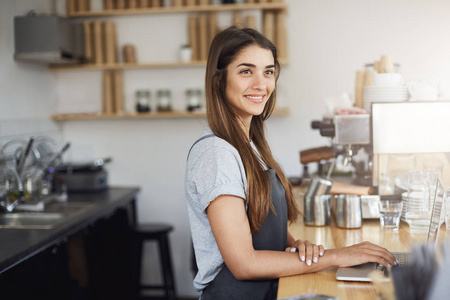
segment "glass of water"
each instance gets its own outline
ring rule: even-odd
[[[379,204],[380,224],[382,229],[395,230],[399,230],[400,216],[401,218],[403,204],[402,201],[394,200],[380,200]]]

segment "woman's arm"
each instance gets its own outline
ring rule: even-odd
[[[235,196],[223,195],[211,202],[207,209],[210,224],[222,256],[227,266],[235,277],[240,280],[272,278],[314,272],[322,270],[332,266],[346,266],[359,264],[372,261],[378,262],[384,265],[388,263],[394,264],[395,258],[390,252],[383,248],[367,242],[349,247],[337,249],[326,250],[318,262],[309,266],[299,260],[298,254],[290,252],[253,250],[252,237],[243,199]]]

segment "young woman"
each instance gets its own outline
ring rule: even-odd
[[[191,148],[188,157],[186,172],[186,193],[191,230],[198,270],[194,283],[195,288],[202,293],[201,300],[240,299],[276,299],[278,277],[314,272],[333,266],[350,266],[372,261],[385,265],[395,263],[395,257],[386,249],[367,242],[344,248],[324,250],[323,245],[315,245],[307,241],[295,240],[287,229],[288,222],[295,222],[299,215],[289,182],[274,158],[265,138],[264,123],[274,109],[276,100],[275,89],[280,70],[276,49],[270,41],[254,29],[230,27],[216,35],[211,45],[207,65],[205,82],[206,86],[207,116],[209,126]]]

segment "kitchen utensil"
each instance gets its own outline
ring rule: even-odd
[[[305,225],[316,226],[321,226],[329,223],[325,220],[329,220],[330,204],[330,197],[320,197],[327,195],[330,190],[332,185],[332,181],[327,179],[321,178],[317,176],[311,179],[311,182],[307,192],[304,197],[304,221]]]
[[[311,200],[309,206],[312,208],[313,218],[304,219],[305,225],[319,226],[329,225],[330,221],[331,199],[332,196],[329,194],[325,194],[327,195],[322,195],[316,196]],[[311,216],[311,212],[308,212],[309,216]],[[306,217],[306,212],[305,215]]]
[[[361,197],[357,195],[344,194],[340,194],[335,196],[336,205],[335,216],[337,226],[341,228],[345,228],[349,229],[354,228],[360,228],[362,224],[362,214]]]
[[[22,172],[25,162],[25,161],[29,154],[34,141],[34,137],[30,137],[29,142],[28,142],[24,152],[22,152],[22,154],[18,163],[17,168],[17,172],[19,175],[20,176]]]

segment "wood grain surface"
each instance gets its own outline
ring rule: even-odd
[[[303,219],[300,215],[297,223],[289,225],[289,230],[296,239],[308,240],[316,244],[323,244],[325,249],[330,248],[343,247],[358,243],[365,241],[369,241],[380,245],[392,251],[407,251],[411,249],[414,244],[426,242],[426,235],[412,235],[409,230],[409,226],[406,222],[401,222],[399,231],[383,230],[380,227],[379,220],[364,220],[362,228],[356,229],[345,229],[337,228],[332,217],[330,226],[317,227],[304,225]],[[278,295],[278,299],[299,295],[314,293],[337,297],[341,300],[350,299],[355,299],[362,300],[369,299],[373,300],[377,299],[377,291],[375,287],[372,283],[364,283],[337,281],[335,278],[336,266],[316,273],[293,276],[280,278],[279,282]],[[294,195],[300,210],[303,210],[303,196],[306,191],[298,187],[294,187]],[[441,226],[439,235],[438,244],[448,236],[444,225]]]

